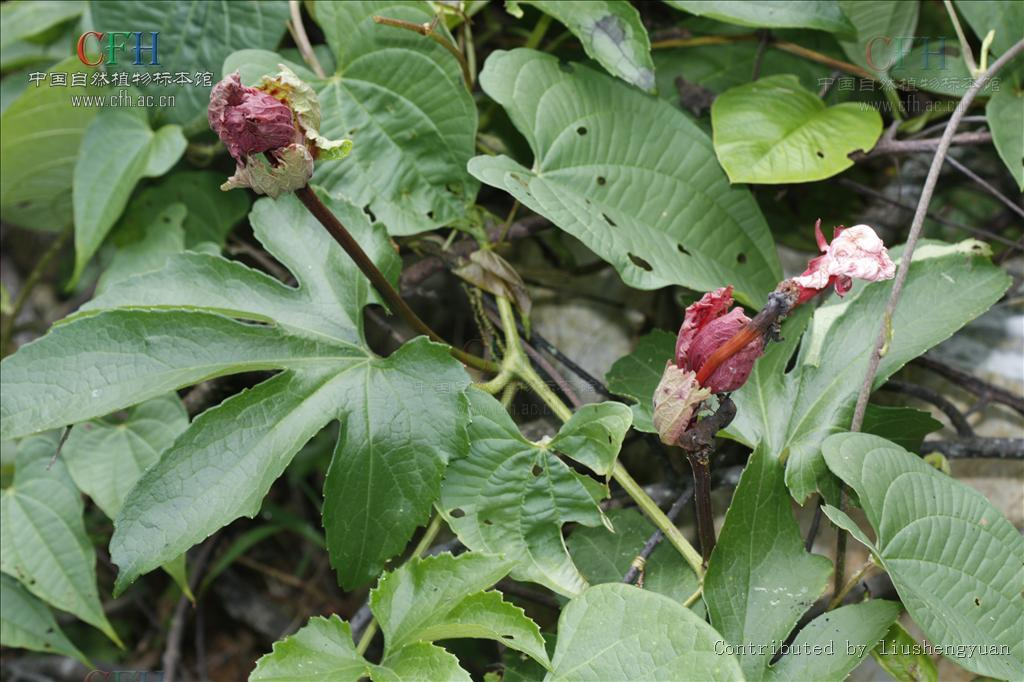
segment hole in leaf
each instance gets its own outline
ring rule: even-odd
[[[747,258],[746,254],[741,252],[737,255],[736,259],[738,263],[742,264],[747,262]]]
[[[816,153],[816,155],[820,158],[824,158],[824,154],[822,151],[818,150]]]
[[[370,204],[366,204],[363,208],[363,212],[367,215],[371,222],[376,222],[376,218],[374,212],[370,209]]]
[[[514,635],[510,634],[502,634],[501,637],[506,640],[513,640],[515,639]]]
[[[566,73],[573,73],[574,70],[572,64],[564,60],[559,60],[559,69]]]
[[[605,221],[607,223],[612,227],[616,227],[617,225],[614,221],[609,218],[606,214],[602,213],[602,217]]]
[[[974,602],[976,606],[980,606],[981,604],[980,599],[976,597],[975,599],[974,597]]]
[[[627,254],[633,264],[642,269],[649,272],[653,271],[653,266],[648,262],[632,253]]]
[[[677,243],[677,250],[682,254],[686,255],[690,255],[690,253],[681,243]]]
[[[535,464],[531,470],[531,474],[535,477],[539,477],[543,472],[543,468],[539,464]]]
[[[455,508],[450,511],[450,515],[454,518],[461,518],[465,516],[465,511],[460,508]]]
[[[426,216],[428,219],[433,220],[434,218],[434,213],[431,209],[430,211],[427,211]]]
[[[493,523],[492,521],[488,519],[484,519],[483,522],[484,525],[489,526],[493,525]]]
[[[577,128],[576,132],[581,136],[586,135],[588,131],[586,127],[585,126],[581,126]]]
[[[597,184],[603,186],[607,183],[606,178],[602,176],[598,176],[597,179]]]

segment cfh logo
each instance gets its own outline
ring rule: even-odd
[[[922,40],[922,49],[920,53],[921,65],[922,70],[946,70],[946,54],[945,37],[932,38],[917,36],[888,36],[878,35],[870,39],[865,46],[865,58],[868,65],[876,71],[884,72],[894,65],[904,67],[905,58],[910,52],[915,40]],[[931,49],[936,43],[938,48]]]
[[[136,65],[143,65],[143,53],[149,53],[148,66],[159,66],[158,47],[158,38],[159,32],[101,32],[91,31],[82,34],[77,43],[77,56],[84,65],[94,67],[102,64],[111,65],[118,65],[118,55],[126,54],[132,57],[131,64]],[[94,61],[90,61],[86,53],[86,48],[91,46],[94,40],[99,49],[99,55]],[[148,36],[149,44],[145,45],[144,36]]]

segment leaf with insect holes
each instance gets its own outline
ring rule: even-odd
[[[518,5],[531,5],[565,25],[579,39],[587,55],[596,60],[611,74],[647,92],[653,92],[655,88],[654,66],[650,52],[650,41],[638,11],[629,2],[593,0],[578,0],[570,1],[519,0],[506,4],[509,10]]]
[[[855,103],[842,103],[829,107],[815,94],[803,88],[795,75],[777,75],[732,88],[717,97],[711,108],[715,153],[733,183],[764,183],[773,184],[807,182],[824,179],[840,173],[854,164],[847,156],[856,151],[872,149],[882,132],[882,121],[878,110]]]
[[[84,503],[62,460],[54,457],[59,444],[55,433],[27,438],[18,445],[13,483],[0,494],[0,570],[18,579],[29,592],[51,605],[74,615],[98,629],[121,647],[121,643],[103,611],[96,582],[95,552],[87,535],[83,519]]]
[[[926,637],[951,659],[976,674],[1003,679],[1024,678],[1024,640],[1019,635],[1024,616],[1024,599],[1019,588],[1024,578],[1024,540],[1016,528],[979,492],[939,471],[889,441],[864,433],[834,434],[821,445],[829,468],[854,490],[877,539],[872,544],[845,513],[826,505],[825,512],[841,526],[850,528],[855,538],[866,544],[890,576],[905,607]]]
[[[755,28],[807,28],[842,34],[854,33],[854,28],[844,14],[836,0],[803,0],[797,3],[781,0],[671,0],[665,0],[667,4],[677,9],[718,21]]]
[[[576,595],[586,584],[566,550],[560,527],[566,523],[575,522],[590,526],[601,525],[603,518],[594,496],[601,487],[594,481],[573,471],[552,452],[559,438],[586,437],[581,428],[566,426],[547,447],[526,440],[510,416],[495,399],[479,390],[468,390],[472,415],[469,431],[470,448],[467,455],[453,460],[449,465],[441,491],[440,508],[451,528],[466,546],[477,551],[503,554],[515,560],[510,574],[516,579],[536,582],[564,595]],[[610,447],[603,455],[583,458],[594,462],[608,461]],[[565,453],[574,458],[574,448]],[[621,441],[617,431],[614,439]]]
[[[751,304],[760,304],[782,275],[769,230],[754,199],[746,188],[731,186],[714,157],[714,148],[704,132],[673,106],[584,65],[563,63],[553,56],[527,49],[492,52],[479,78],[485,92],[505,108],[514,125],[528,140],[534,156],[532,170],[505,156],[479,156],[470,161],[469,171],[487,184],[507,192],[578,239],[617,269],[627,285],[648,290],[674,284],[705,290],[733,283],[738,297]]]
[[[428,517],[448,458],[464,453],[468,375],[443,346],[418,337],[385,359],[372,354],[363,338],[361,309],[379,298],[352,261],[293,196],[257,201],[249,218],[258,239],[299,281],[291,287],[241,264],[212,255],[187,253],[170,257],[163,269],[130,277],[88,303],[79,313],[4,360],[0,431],[12,436],[94,418],[205,379],[242,372],[275,370],[279,373],[200,415],[132,489],[116,519],[110,554],[119,567],[118,592],[148,570],[171,560],[238,516],[253,516],[270,486],[302,446],[332,420],[341,421],[339,443],[326,477],[324,519],[330,556],[342,583],[349,588],[370,581]],[[327,201],[328,208],[336,213],[392,282],[398,277],[399,258],[382,231],[372,227],[360,210],[343,202]]]
[[[73,658],[81,661],[84,665],[91,666],[87,658],[66,636],[45,604],[34,596],[17,581],[5,573],[1,573],[0,579],[0,644],[6,647],[20,648]]]

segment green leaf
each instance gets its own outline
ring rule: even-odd
[[[114,415],[78,424],[73,427],[63,447],[61,456],[66,463],[68,471],[77,488],[87,494],[108,517],[114,518],[120,510],[127,495],[144,471],[156,463],[161,455],[188,426],[188,417],[183,405],[176,395],[168,394],[145,402],[128,409],[123,417]]]
[[[747,384],[731,396],[737,405],[737,416],[725,434],[751,446],[764,442],[770,454],[787,459],[786,481],[794,498],[800,502],[817,489],[833,496],[839,491],[820,453],[821,442],[830,434],[847,429],[891,287],[892,281],[857,286],[843,299],[833,296],[814,312],[812,324],[801,341],[800,334],[809,312],[801,310],[783,326],[784,344],[773,344],[757,363]],[[988,246],[969,239],[956,245],[924,240],[918,246],[892,325],[893,335],[874,382],[876,388],[911,359],[944,340],[997,301],[1009,285],[1009,278],[988,260]],[[791,371],[784,372],[798,340],[801,346]],[[894,248],[892,257],[897,258],[900,250]],[[943,300],[943,306],[934,306],[936,300]]]
[[[844,606],[820,615],[803,628],[790,646],[790,652],[771,668],[768,678],[774,682],[815,680],[821,682],[843,682],[877,644],[902,611],[900,605],[895,602],[874,599],[865,602]]]
[[[429,643],[419,642],[408,645],[384,660],[381,665],[371,668],[370,677],[374,682],[436,682],[441,679],[450,682],[471,682],[472,678],[460,665],[456,657],[442,648]]]
[[[498,401],[481,391],[475,389],[468,391],[472,416],[468,431],[470,448],[467,456],[455,458],[449,464],[441,490],[440,508],[450,526],[464,544],[472,550],[505,555],[515,562],[510,575],[516,579],[537,582],[561,594],[571,596],[579,593],[586,583],[569,556],[561,531],[562,524],[574,522],[593,527],[601,524],[603,517],[585,481],[594,482],[576,473],[548,449],[523,438],[514,422]]]
[[[370,597],[371,608],[379,623],[385,639],[385,665],[392,655],[415,642],[455,638],[483,638],[498,641],[508,647],[525,653],[546,666],[548,658],[539,629],[519,608],[502,600],[500,593],[484,591],[507,574],[513,562],[502,557],[469,552],[456,557],[446,553],[423,559],[412,559],[398,569],[384,575]]]
[[[256,513],[266,492],[300,447],[332,420],[343,422],[327,493],[344,492],[340,497],[329,497],[325,520],[331,556],[339,557],[364,540],[366,549],[352,565],[336,566],[346,579],[369,575],[391,557],[371,552],[398,552],[428,514],[430,503],[437,497],[442,463],[464,449],[461,434],[468,416],[462,392],[469,378],[444,347],[416,338],[385,360],[370,352],[362,335],[362,307],[379,299],[352,261],[293,196],[257,201],[250,216],[255,234],[267,251],[294,274],[299,284],[293,288],[240,264],[209,255],[187,253],[169,258],[163,270],[130,277],[89,303],[83,311],[3,362],[2,433],[20,434],[94,418],[207,378],[253,370],[283,370],[279,374],[203,413],[138,481],[116,519],[110,552],[120,568],[118,592],[145,572],[170,560],[235,518]],[[339,537],[336,520],[365,518],[366,510],[345,505],[370,480],[377,500],[414,499],[389,511],[387,537]],[[397,277],[399,258],[382,231],[372,227],[359,209],[340,202],[326,202],[392,281]],[[401,458],[405,467],[402,481],[380,482],[367,473],[345,479],[346,460],[365,459],[370,451],[381,455],[371,463],[383,472]],[[428,377],[443,384],[443,389],[425,384]],[[423,487],[403,490],[413,480]],[[421,406],[430,399],[429,417]]]
[[[611,74],[647,92],[653,92],[655,88],[655,74],[650,52],[650,42],[639,13],[630,3],[619,0],[574,0],[568,1],[518,0],[518,5],[531,5],[554,18],[564,25],[579,39],[587,55],[598,62]]]
[[[58,458],[50,464],[57,447],[57,438],[51,434],[27,439],[19,444],[13,484],[0,494],[0,570],[18,579],[31,593],[55,607],[70,613],[100,630],[121,647],[121,643],[103,612],[96,583],[95,552],[87,536],[82,517],[83,502],[62,461]]]
[[[471,174],[504,191],[582,241],[599,256],[614,265],[628,285],[649,290],[675,283],[702,290],[734,283],[738,296],[748,303],[760,303],[781,275],[768,227],[747,188],[731,187],[714,159],[712,146],[705,133],[674,107],[581,64],[560,64],[556,58],[530,49],[492,52],[479,79],[485,92],[503,106],[517,128],[525,135],[535,156],[531,170],[506,157],[476,157],[468,164]]]
[[[616,361],[606,375],[609,390],[615,394],[631,398],[638,402],[632,405],[633,417],[633,426],[636,430],[656,434],[652,421],[652,397],[664,371],[665,364],[674,354],[676,339],[675,335],[660,329],[655,329],[640,339],[634,351]]]
[[[585,405],[577,410],[573,415],[561,428],[556,436],[549,444],[550,448],[563,453],[600,475],[609,476],[614,465],[624,439],[632,422],[632,413],[627,406],[616,402],[608,401],[602,403]]]
[[[67,88],[49,87],[48,80],[36,86],[29,86],[0,117],[0,154],[4,161],[4,171],[0,179],[0,207],[4,214],[4,221],[30,229],[60,231],[72,225],[72,178],[76,160],[86,129],[99,111],[96,107],[72,106]],[[47,73],[67,73],[69,82],[74,73],[94,73],[74,56],[53,66]],[[96,96],[105,91],[90,86],[74,90],[76,95]]]
[[[185,250],[183,223],[188,211],[183,203],[170,204],[157,215],[147,214],[143,226],[133,218],[125,224],[128,229],[116,232],[113,240],[116,244],[116,249],[109,265],[105,268],[96,284],[96,295],[103,293],[114,284],[137,274],[158,270],[164,266],[169,256],[181,253]]]
[[[7,48],[15,42],[32,38],[81,15],[85,4],[79,0],[53,0],[45,3],[22,1],[7,2],[0,6],[0,50]]]
[[[274,643],[272,651],[258,659],[256,666],[248,678],[250,682],[298,682],[328,680],[336,680],[340,682],[355,682],[368,676],[371,665],[355,650],[349,624],[333,614],[328,618],[318,616],[310,619],[306,625],[297,632]]]
[[[608,512],[614,531],[601,526],[593,528],[579,527],[569,536],[567,543],[572,558],[590,584],[621,583],[633,560],[640,552],[646,542],[656,530],[655,526],[635,509],[621,509]],[[693,594],[698,587],[698,581],[693,571],[677,552],[666,542],[662,542],[651,554],[645,564],[643,584],[644,589],[659,593],[681,603]]]
[[[427,2],[319,3],[314,8],[314,16],[336,58],[337,70],[328,80],[314,84],[325,112],[320,133],[331,138],[350,138],[353,142],[352,154],[344,161],[318,164],[313,182],[365,209],[396,235],[414,234],[460,220],[477,195],[478,183],[466,172],[466,163],[474,154],[477,117],[474,101],[466,87],[459,64],[452,54],[434,41],[407,30],[375,24],[372,17],[378,15],[423,24],[434,20],[434,11]],[[434,28],[451,41],[442,21]]]
[[[912,46],[918,19],[919,4],[916,0],[907,2],[893,2],[885,0],[839,0],[839,5],[846,16],[856,29],[856,40],[839,42],[849,60],[885,80],[890,67],[903,59]]]
[[[711,110],[715,151],[731,182],[778,184],[815,181],[833,176],[854,165],[847,155],[859,150],[869,151],[882,133],[882,120],[878,111],[861,103],[843,103],[828,107],[813,93],[803,88],[796,76],[779,74],[728,90],[716,99]]]
[[[225,192],[219,189],[225,177],[217,171],[203,170],[185,170],[175,172],[161,179],[158,183],[139,192],[129,204],[114,234],[115,238],[123,231],[143,231],[143,226],[172,204],[179,203],[186,205],[187,213],[183,223],[186,247],[193,249],[204,242],[211,242],[219,246],[223,244],[230,230],[246,216],[250,207],[250,195],[246,192]]]
[[[1019,591],[1024,572],[1024,538],[984,496],[968,486],[932,468],[916,456],[877,436],[850,433],[831,436],[821,445],[829,468],[855,490],[877,538],[877,553],[908,612],[939,652],[976,674],[1005,679],[1020,679],[1024,674],[1024,641],[1020,637],[1020,625],[1024,620],[1024,598]]]
[[[907,407],[896,407],[882,406],[868,403],[861,431],[886,438],[911,451],[919,450],[925,436],[942,428],[942,423],[932,417],[929,412]]]
[[[722,648],[722,637],[689,609],[666,597],[623,584],[606,584],[591,587],[568,604],[559,618],[557,644],[548,680],[571,680],[590,681],[635,679],[654,680],[698,679],[703,680],[741,680],[741,669],[732,655],[715,653]]]
[[[725,522],[710,560],[704,582],[704,596],[712,625],[737,649],[744,676],[747,680],[761,680],[768,676],[773,647],[785,641],[800,617],[825,590],[831,571],[830,560],[806,552],[785,486],[783,465],[760,445],[749,459],[726,515]]]
[[[925,650],[924,646],[908,633],[897,621],[871,651],[871,655],[879,666],[897,682],[937,682],[938,676],[935,663]]]
[[[103,30],[143,31],[143,47],[150,46],[148,31],[159,31],[158,54],[164,71],[212,73],[214,84],[224,75],[220,71],[225,58],[236,50],[244,48],[274,48],[285,33],[289,12],[287,2],[277,0],[212,3],[199,0],[173,0],[157,3],[141,3],[130,0],[93,0],[88,4],[94,25]],[[182,126],[189,135],[207,129],[206,114],[211,88],[194,84],[183,86],[175,92],[175,106],[157,109],[152,111],[157,123],[174,123]],[[121,55],[116,70],[153,71],[156,67],[149,65],[150,52],[144,52],[141,66],[134,66],[128,54]],[[143,89],[145,93],[155,95],[166,94],[167,87],[155,84]]]
[[[178,125],[167,125],[155,131],[150,128],[142,111],[135,112],[103,108],[87,129],[74,171],[73,185],[76,261],[72,282],[76,280],[124,209],[137,182],[144,177],[154,177],[166,173],[184,153],[187,142]]]
[[[1003,78],[998,90],[993,93],[986,107],[986,121],[991,126],[994,146],[1021,191],[1024,192],[1024,68],[1018,68]]]
[[[1024,6],[1016,2],[983,3],[955,0],[956,9],[966,20],[981,42],[990,30],[995,30],[995,35],[991,46],[992,54],[1000,55],[1014,45],[1024,34]],[[990,54],[989,64],[993,61]]]
[[[5,573],[0,573],[0,645],[25,649],[75,658],[91,668],[89,660],[69,641],[44,603],[35,597],[13,578]]]
[[[936,39],[923,40],[902,59],[891,66],[889,72],[891,77],[914,88],[958,98],[963,96],[974,80],[963,59],[961,49],[955,38],[940,37]],[[979,93],[980,96],[991,96],[1003,86],[1003,72],[986,84]],[[947,105],[947,113],[952,111],[953,105]]]
[[[722,1],[684,0],[666,0],[666,4],[683,11],[732,24],[757,28],[804,28],[815,29],[836,33],[852,33],[854,29],[835,0],[807,0],[796,3],[782,0],[759,0],[755,1],[733,0]]]

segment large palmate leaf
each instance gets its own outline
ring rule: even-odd
[[[840,0],[839,4],[843,12],[856,29],[856,40],[839,42],[850,60],[882,79],[887,75],[889,68],[901,60],[911,49],[918,19],[919,5],[918,1],[893,2],[882,0]]]
[[[479,184],[466,172],[466,163],[474,153],[477,113],[456,58],[436,42],[407,30],[375,24],[372,17],[378,15],[424,25],[435,17],[427,2],[403,2],[387,0],[375,2],[343,2],[317,3],[310,6],[336,59],[337,71],[326,80],[313,82],[323,108],[323,135],[353,140],[353,151],[344,163],[319,164],[313,180],[335,195],[344,197],[384,223],[392,235],[409,235],[459,220],[476,195]],[[446,33],[443,21],[434,30]]]
[[[773,665],[767,678],[773,682],[803,682],[810,679],[819,682],[843,682],[860,663],[876,646],[900,614],[901,608],[898,603],[884,600],[871,600],[866,602],[848,605],[820,615],[803,628],[790,646],[790,652]]]
[[[704,596],[712,624],[738,652],[745,680],[761,680],[767,676],[774,651],[785,640],[804,612],[825,590],[831,567],[828,559],[805,551],[799,528],[790,508],[791,501],[785,486],[783,466],[762,445],[751,455],[726,515],[724,526],[709,562],[704,582]]]
[[[650,52],[650,42],[639,13],[630,3],[622,0],[571,0],[567,1],[518,0],[511,5],[532,5],[561,22],[579,39],[587,55],[599,62],[609,73],[645,91],[653,92],[655,85],[655,74]]]
[[[72,281],[78,277],[124,209],[136,184],[144,177],[155,177],[166,173],[184,153],[187,142],[178,125],[167,125],[153,131],[147,120],[144,109],[103,109],[91,123],[85,134],[73,177],[73,195],[76,259]]]
[[[0,642],[3,646],[21,648],[75,658],[90,666],[88,659],[69,641],[44,603],[34,596],[13,578],[5,573],[0,573]]]
[[[854,29],[835,0],[810,0],[798,2],[788,2],[784,0],[665,0],[667,4],[677,9],[724,22],[756,28],[805,28],[822,30],[837,33],[852,33]]]
[[[48,80],[36,85],[29,86],[4,112],[0,120],[0,148],[4,169],[0,179],[0,205],[5,221],[25,228],[58,231],[72,225],[72,178],[78,154],[86,129],[99,111],[97,107],[73,106],[67,88],[50,87]],[[69,80],[77,73],[92,74],[75,56],[53,66],[47,73],[66,73]],[[75,89],[75,95],[96,96],[104,90],[90,86]]]
[[[518,608],[503,600],[500,593],[486,590],[507,574],[511,562],[499,557],[470,552],[457,557],[445,554],[425,559],[414,559],[395,571],[385,574],[371,595],[370,606],[384,633],[384,657],[379,665],[369,663],[354,649],[350,625],[334,616],[329,619],[315,617],[298,632],[274,644],[273,651],[259,659],[249,680],[267,682],[274,680],[301,682],[327,679],[348,682],[369,677],[377,682],[453,680],[470,680],[468,673],[460,667],[456,658],[431,642],[438,640],[458,638],[479,638],[495,640],[512,649],[524,653],[547,668],[549,661],[538,626]]]
[[[675,107],[581,64],[560,64],[555,57],[527,49],[492,52],[479,79],[485,92],[502,105],[529,142],[535,158],[531,170],[506,157],[476,157],[470,162],[469,171],[486,183],[506,191],[582,241],[598,255],[615,266],[628,285],[648,289],[674,284],[705,290],[733,283],[739,298],[758,305],[781,276],[768,227],[748,189],[731,186],[716,161],[709,138]]]
[[[173,0],[157,3],[142,3],[131,0],[93,0],[88,7],[97,31],[143,31],[143,46],[150,46],[149,32],[159,31],[158,48],[159,67],[150,66],[151,52],[142,53],[142,65],[134,66],[129,55],[122,55],[117,64],[118,70],[186,72],[194,79],[195,73],[212,73],[213,83],[221,78],[220,68],[227,56],[236,50],[244,48],[268,49],[275,48],[285,32],[289,13],[287,2],[279,0],[259,1],[207,2],[200,0]],[[157,123],[177,123],[191,133],[206,129],[206,114],[211,86],[193,83],[174,89],[174,106],[153,110]],[[142,89],[149,95],[169,94],[166,86],[154,84]]]
[[[110,551],[121,569],[117,588],[122,589],[140,574],[170,560],[236,517],[255,514],[265,493],[301,446],[333,419],[343,422],[338,447],[328,473],[324,519],[333,563],[346,587],[369,580],[406,542],[431,509],[448,456],[464,452],[466,409],[462,392],[469,378],[443,347],[420,337],[385,359],[370,353],[362,337],[362,306],[378,299],[349,258],[294,197],[257,201],[249,218],[258,239],[298,279],[298,287],[287,286],[264,274],[216,256],[188,252],[168,259],[164,269],[128,278],[84,306],[82,312],[3,362],[2,433],[16,435],[90,419],[211,377],[251,370],[284,370],[199,416],[130,492],[116,521]],[[382,231],[372,228],[361,211],[345,203],[327,202],[391,279],[397,277],[398,259]],[[424,382],[424,376],[446,387],[443,392]],[[357,506],[369,498],[376,506]]]
[[[795,75],[777,75],[730,89],[715,100],[711,110],[716,155],[732,182],[765,183],[775,184],[816,181],[833,176],[854,164],[847,156],[852,152],[871,149],[882,133],[882,121],[878,110],[858,103],[843,103],[828,107],[813,93],[803,88]]]
[[[1006,74],[998,90],[992,94],[986,107],[986,119],[992,130],[993,142],[1001,158],[1020,189],[1024,193],[1024,68],[1018,68]]]
[[[621,583],[635,558],[656,529],[653,524],[635,509],[621,509],[607,512],[614,531],[602,526],[590,528],[580,527],[573,531],[567,541],[572,559],[590,584]],[[650,555],[644,565],[643,576],[643,588],[659,593],[681,603],[691,596],[698,587],[698,580],[692,569],[669,543],[663,541]]]
[[[551,449],[584,437],[588,428],[601,428],[592,421],[575,420],[565,425],[554,441],[546,445],[532,443],[523,437],[515,423],[497,400],[479,390],[469,390],[472,419],[469,429],[470,450],[466,456],[454,459],[449,465],[441,491],[440,507],[447,521],[462,542],[473,550],[503,554],[514,560],[512,574],[514,578],[537,582],[565,595],[577,595],[586,583],[569,556],[561,531],[562,524],[574,522],[589,526],[601,525],[603,518],[592,493],[595,482],[573,471],[553,453]],[[612,462],[629,423],[619,420],[601,461]],[[628,408],[620,405],[621,410],[628,414]],[[565,453],[573,457],[574,448]]]
[[[85,5],[81,0],[54,0],[50,2],[40,3],[19,0],[5,3],[0,8],[0,49],[6,48],[18,41],[30,39],[80,15]]]
[[[865,434],[836,434],[827,439],[822,447],[829,468],[854,489],[877,538],[872,544],[845,513],[826,505],[825,511],[835,522],[866,544],[889,574],[905,607],[937,650],[976,674],[1003,679],[1024,678],[1024,641],[1019,634],[1024,617],[1024,597],[1020,588],[1024,579],[1024,538],[984,496],[966,485],[937,471],[917,457],[885,439]]]
[[[96,583],[95,552],[87,536],[82,517],[84,504],[61,459],[52,462],[57,446],[57,438],[50,434],[26,439],[18,445],[13,484],[0,494],[0,571],[18,579],[28,591],[49,604],[74,615],[99,629],[120,645],[120,641],[103,612]]]
[[[606,584],[591,587],[568,604],[559,618],[557,644],[548,681],[573,680],[594,682],[632,679],[655,680],[742,680],[741,669],[732,655],[719,652],[723,644],[722,637],[689,609],[664,596],[622,584]]]
[[[834,496],[837,488],[821,456],[820,444],[828,435],[848,428],[856,399],[875,341],[892,282],[880,282],[864,286],[859,284],[843,299],[834,296],[814,313],[813,320],[802,340],[792,371],[784,371],[807,320],[807,311],[802,311],[783,326],[784,343],[772,345],[757,363],[747,384],[732,395],[737,407],[737,416],[725,433],[749,445],[764,443],[772,455],[787,460],[786,480],[794,498],[800,502],[817,489]],[[912,358],[951,336],[954,332],[989,308],[1009,286],[1009,277],[988,260],[988,246],[969,239],[956,245],[926,240],[918,246],[899,305],[892,321],[892,336],[874,382],[877,387]],[[943,306],[934,306],[936,300],[943,300]]]
[[[116,236],[113,256],[97,280],[95,294],[101,294],[115,284],[134,275],[161,269],[166,263],[168,257],[185,252],[185,233],[183,225],[187,215],[185,204],[174,203],[155,213],[142,213],[133,209],[128,210],[134,215],[129,217],[127,213],[124,227]]]

